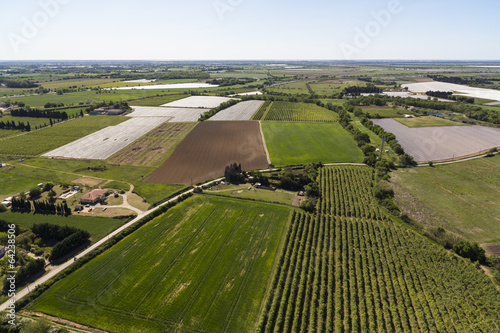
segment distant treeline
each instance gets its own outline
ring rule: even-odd
[[[436,81],[451,83],[465,85],[470,85],[493,84],[492,80],[493,81],[497,81],[498,79],[491,78],[485,79],[486,78],[468,77],[470,78],[464,77],[458,77],[454,76],[450,77],[442,75],[428,75],[427,77],[432,79]]]
[[[68,119],[68,115],[66,112],[56,111],[44,111],[37,109],[30,109],[21,108],[16,110],[11,110],[11,116],[16,117],[23,117],[42,118],[46,118],[66,120]]]
[[[352,86],[344,88],[341,94],[341,96],[359,96],[363,93],[382,93],[383,89],[376,86],[368,82],[366,86]]]
[[[453,96],[453,92],[441,91],[428,91],[427,90],[426,95],[433,97],[444,99],[448,99],[466,103],[470,104],[474,104],[476,99],[463,96]]]

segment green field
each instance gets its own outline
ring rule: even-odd
[[[407,169],[401,169],[392,174],[393,181],[399,185],[395,187],[399,205],[421,223],[427,226],[440,226],[459,234],[472,241],[481,242],[500,240],[500,223],[498,219],[500,215],[500,207],[498,198],[500,198],[500,155],[490,158],[484,158],[448,165]]]
[[[103,161],[89,160],[56,159],[38,158],[29,158],[22,163],[16,162],[11,162],[16,166],[8,172],[17,176],[28,177],[32,177],[43,180],[46,182],[70,182],[82,176],[94,177],[128,182],[133,184],[135,192],[152,204],[184,188],[186,186],[157,184],[141,182],[142,180],[154,170],[154,168],[123,165],[115,165],[109,164]],[[29,166],[37,167],[31,169]]]
[[[47,89],[52,89],[76,87],[79,88],[83,87],[96,86],[103,86],[112,82],[118,81],[117,79],[113,79],[91,78],[77,78],[73,79],[61,80],[57,80],[46,82],[39,82],[41,86]]]
[[[15,175],[14,174],[4,173],[4,168],[0,169],[0,199],[27,191],[34,187],[41,182],[43,182],[43,179],[39,178]]]
[[[272,102],[268,109],[262,115],[262,119],[254,119],[257,120],[280,121],[300,121],[323,122],[335,122],[338,118],[338,114],[325,108],[316,105],[311,103],[276,102]]]
[[[364,113],[369,115],[367,116],[371,117],[378,118],[399,118],[404,117],[405,114],[409,114],[414,115],[415,113],[411,111],[405,110],[400,108],[394,109],[391,108],[386,106],[385,107],[367,106],[365,107],[361,107]]]
[[[262,122],[262,127],[272,163],[277,166],[293,165],[322,162],[324,163],[337,162],[362,162],[363,158],[362,152],[357,146],[352,136],[337,123],[319,123],[297,122]]]
[[[93,244],[123,224],[125,220],[123,219],[104,218],[96,217],[87,217],[75,215],[67,216],[67,217],[55,215],[40,215],[21,213],[13,213],[9,211],[8,212],[0,213],[0,219],[27,228],[31,228],[32,225],[36,223],[48,223],[63,226],[67,225],[88,231],[91,235],[91,240]]]
[[[108,331],[125,332],[253,332],[274,260],[290,211],[284,207],[219,198],[198,196],[190,199],[144,226],[104,253],[56,284],[29,306],[29,310],[38,311]]]
[[[0,154],[23,156],[34,156],[39,155],[69,143],[106,127],[116,125],[128,119],[124,117],[112,116],[86,116],[63,122],[50,127],[45,127],[41,129],[35,130],[25,134],[0,140]]]
[[[424,127],[447,126],[466,126],[467,124],[462,123],[436,117],[432,116],[421,116],[423,117],[407,118],[396,118],[395,120],[406,126],[411,128],[416,127]]]
[[[291,205],[297,194],[296,192],[287,191],[279,189],[273,191],[262,189],[256,189],[249,184],[245,184],[235,185],[229,184],[231,185],[225,185],[219,188],[218,187],[205,190],[206,193],[213,194],[222,195],[230,197],[243,198],[262,201],[268,202],[283,203],[281,204]]]

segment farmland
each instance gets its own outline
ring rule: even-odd
[[[361,150],[357,146],[351,135],[347,132],[337,123],[318,123],[296,122],[274,122],[262,122],[262,127],[272,163],[277,166],[281,166],[323,162],[323,163],[336,162],[362,162],[363,158]]]
[[[500,91],[491,89],[487,89],[471,87],[463,85],[449,83],[443,82],[422,82],[418,83],[414,83],[402,85],[403,87],[407,87],[409,91],[416,92],[425,92],[430,90],[435,91],[452,91],[459,95],[463,95],[469,97],[475,97],[485,99],[500,101]]]
[[[161,106],[165,107],[184,108],[214,108],[225,102],[229,101],[231,98],[212,96],[193,96],[185,98],[176,101],[161,105]]]
[[[334,112],[316,105],[317,104],[305,103],[279,102],[272,102],[269,109],[263,114],[261,119],[257,119],[255,120],[296,121],[304,121],[327,122],[332,122],[337,121],[338,115]]]
[[[184,137],[195,127],[196,123],[164,123],[115,154],[107,160],[109,163],[116,164],[139,165],[144,166],[156,166],[172,153],[175,148]]]
[[[460,235],[470,240],[483,243],[494,240],[500,241],[500,230],[498,226],[498,217],[500,213],[500,207],[497,200],[500,196],[500,155],[489,158],[483,158],[450,165],[435,166],[434,168],[418,168],[409,170],[403,169],[399,170],[393,174],[397,201],[406,212],[425,226],[443,227]]]
[[[80,159],[91,159],[104,160],[108,158],[161,124],[169,120],[171,118],[155,117],[134,117],[115,126],[110,126],[47,153],[41,156],[46,157],[60,157]]]
[[[366,188],[371,187],[371,178],[364,176],[357,178],[361,168],[337,167],[323,172],[320,178],[321,187],[334,185],[345,191],[339,198],[336,193],[321,200],[331,201],[330,206],[339,206],[339,210],[327,215],[294,212],[291,225],[287,233],[258,326],[258,332],[284,332],[307,331],[330,332],[403,332],[418,331],[463,332],[472,329],[479,331],[497,331],[500,324],[500,294],[485,274],[479,274],[472,263],[448,253],[442,248],[403,226],[395,223],[369,205],[371,200],[366,197]]]
[[[415,127],[424,127],[447,126],[466,126],[466,124],[461,123],[440,118],[432,116],[421,116],[423,117],[406,118],[402,118],[396,119],[398,122],[410,128]]]
[[[375,119],[374,123],[384,128],[384,130],[395,134],[398,141],[408,154],[412,155],[417,162],[446,160],[479,153],[487,150],[491,148],[500,146],[500,129],[480,126],[456,126],[434,127],[409,128],[392,119]]]
[[[173,118],[168,122],[197,122],[201,114],[203,114],[207,110],[198,108],[184,108],[162,107],[142,107],[138,106],[133,108],[134,112],[127,115],[130,117],[169,117]]]
[[[289,213],[288,208],[219,198],[196,197],[191,199],[149,223],[106,252],[55,285],[28,308],[82,323],[108,331],[121,332],[164,332],[178,330],[186,331],[237,332],[253,332],[274,259]]]
[[[213,121],[225,121],[246,120],[250,120],[257,111],[264,103],[264,101],[255,100],[251,101],[244,101],[223,110],[219,112],[208,120]]]
[[[154,183],[171,184],[190,184],[223,176],[225,167],[234,162],[241,163],[244,170],[251,170],[268,167],[267,156],[264,149],[259,123],[255,121],[245,121],[219,122],[212,121],[199,123],[177,147],[173,153],[160,168],[147,177],[145,181]]]
[[[24,156],[35,156],[59,147],[109,126],[117,125],[127,119],[123,117],[101,116],[93,116],[91,117],[82,117],[60,123],[51,127],[47,127],[14,137],[5,138],[0,140],[0,154]]]

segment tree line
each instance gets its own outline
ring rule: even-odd
[[[37,109],[26,108],[19,108],[21,109],[11,110],[10,114],[14,117],[23,117],[42,118],[46,118],[66,120],[68,119],[68,114],[64,111],[45,111]]]
[[[59,215],[63,216],[67,216],[71,215],[71,209],[65,202],[58,204],[47,201],[33,201],[33,205],[28,199],[20,197],[12,198],[11,209],[14,212],[29,213],[33,212],[36,214]]]
[[[27,132],[31,131],[31,126],[29,122],[25,123],[20,121],[16,124],[14,121],[0,121],[0,130],[16,130],[27,131]]]

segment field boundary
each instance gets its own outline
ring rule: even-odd
[[[259,121],[259,126],[260,132],[262,139],[265,152],[267,157],[268,165],[270,165],[272,164],[269,153],[266,142],[262,127],[262,124],[260,120]]]

